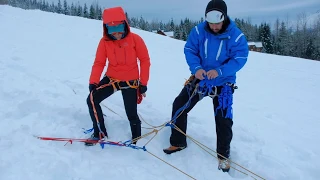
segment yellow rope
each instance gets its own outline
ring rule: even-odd
[[[218,153],[207,146],[201,143],[190,136],[186,134],[174,124],[173,125],[176,130],[184,135],[190,139],[197,145],[202,149],[217,159],[218,159],[215,155],[210,152],[211,151],[219,155],[224,158],[229,160],[229,161],[245,170],[258,177],[264,180],[266,180],[265,179],[255,173],[236,163]],[[156,134],[145,144],[145,146],[151,142],[155,137],[158,133],[160,131],[165,127],[166,127],[166,124],[172,124],[185,110],[185,109],[179,113],[176,117],[176,118],[169,121],[168,122],[158,126],[154,126],[148,123],[143,119],[139,113],[138,114],[141,120],[151,127],[152,128],[145,128],[148,129],[152,129],[154,130],[150,132],[143,135],[132,140],[132,143],[137,142],[138,140],[148,136],[154,133]],[[172,165],[160,158],[148,151],[145,152],[147,152],[155,157],[160,160],[169,165],[173,167],[179,171],[193,179],[196,179],[191,176]],[[236,170],[241,173],[245,174],[245,175],[249,176],[250,175],[246,173],[235,168],[235,167],[229,166],[232,168]],[[189,97],[191,98],[195,95],[198,84],[197,84],[191,96]],[[102,106],[106,107],[109,110],[115,114],[116,114],[121,117],[120,115],[105,105]],[[252,176],[250,176],[254,179],[257,179]],[[158,131],[157,128],[160,128]]]
[[[165,163],[179,171],[192,179],[197,180],[191,176],[190,175],[186,173],[174,166],[160,158],[152,153],[148,151],[145,152],[147,152],[151,155],[155,157]]]
[[[209,150],[204,149],[206,148],[217,154],[224,158],[229,160],[231,162],[245,170],[262,179],[265,179],[251,171],[229,159],[218,153],[207,146],[201,143],[190,136],[186,134],[180,129],[175,125],[174,126],[176,130],[184,135],[190,139],[202,149],[214,157],[218,159],[218,157],[217,157],[208,151]],[[237,169],[233,167],[232,168],[246,175],[248,175],[248,174]],[[254,176],[253,178],[255,179]],[[202,147],[206,147],[204,148]]]

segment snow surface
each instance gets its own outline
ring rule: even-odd
[[[233,166],[249,175],[245,175],[231,168],[230,174],[217,170],[217,160],[188,139],[188,148],[178,153],[167,155],[161,150],[169,146],[170,127],[164,127],[146,147],[147,152],[124,147],[106,145],[103,150],[100,146],[86,147],[78,141],[64,146],[66,142],[38,140],[35,136],[71,138],[85,138],[89,136],[83,133],[82,128],[88,129],[92,127],[86,103],[88,92],[88,81],[97,45],[102,35],[101,21],[68,16],[34,10],[24,10],[2,5],[0,9],[0,128],[0,180],[59,180],[125,179],[154,180],[191,179],[187,176],[148,153],[150,152],[196,179],[260,179],[237,166]],[[232,160],[245,168],[266,179],[283,180],[305,180],[320,179],[319,135],[320,79],[320,63],[303,59],[250,52],[247,64],[238,74],[237,84],[239,88],[234,95],[234,136],[231,146]],[[139,106],[139,113],[144,120],[153,125],[160,125],[170,120],[172,102],[183,86],[184,81],[190,74],[184,58],[183,49],[185,42],[132,28],[133,32],[140,34],[148,46],[151,58],[151,74],[147,95]],[[215,151],[216,142],[215,127],[210,97],[202,101],[189,113],[188,134]],[[109,139],[116,142],[130,140],[129,124],[124,111],[121,93],[117,93],[102,102],[106,125],[109,133]],[[149,136],[138,142],[137,146],[142,146],[153,137]],[[143,128],[143,135],[152,130]],[[144,121],[143,127],[149,127]]]

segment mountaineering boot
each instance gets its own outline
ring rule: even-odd
[[[229,172],[230,168],[230,161],[227,159],[219,159],[219,162],[218,169],[223,171],[224,172]]]
[[[170,146],[169,148],[163,149],[164,153],[169,154],[177,152],[182,150],[186,148],[187,146],[178,147],[174,146]]]
[[[136,144],[138,140],[139,137],[141,137],[141,122],[136,122],[138,123],[130,123],[131,130],[132,134],[132,141],[134,140],[136,141],[132,142],[132,144]]]
[[[94,132],[90,137],[90,139],[89,137],[85,143],[85,146],[92,146],[96,145],[99,141],[100,139],[99,135],[95,135]],[[103,136],[102,139],[103,139],[108,136],[106,135],[105,137],[102,133],[101,136]]]

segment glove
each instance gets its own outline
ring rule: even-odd
[[[147,90],[147,86],[141,85],[139,85],[137,93],[137,98],[138,96],[137,100],[137,104],[140,104],[142,101],[143,97],[146,97],[146,94],[145,94]]]
[[[89,84],[89,92],[91,92],[95,90],[97,90],[95,89],[99,86],[96,84]]]
[[[147,86],[141,85],[139,85],[139,90],[141,94],[142,94],[146,93],[147,89]]]

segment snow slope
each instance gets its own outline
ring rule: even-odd
[[[170,128],[166,127],[146,146],[147,152],[124,147],[106,145],[104,149],[99,146],[87,147],[77,142],[64,146],[65,142],[37,140],[34,135],[47,137],[84,138],[89,137],[82,132],[82,128],[88,129],[92,126],[86,103],[88,92],[88,81],[97,45],[102,34],[101,21],[61,15],[33,10],[24,10],[7,6],[0,6],[0,103],[0,180],[49,180],[136,179],[142,180],[187,179],[191,178],[149,154],[149,152],[169,163],[196,179],[202,180],[213,179],[248,179],[259,178],[238,167],[233,166],[249,175],[233,170],[228,174],[217,170],[217,159],[201,149],[194,143],[189,140],[188,149],[168,156],[161,151],[169,145]],[[320,63],[315,61],[250,52],[248,63],[238,74],[237,84],[239,88],[234,95],[234,136],[231,146],[231,154],[233,161],[263,178],[277,180],[320,179],[319,137],[318,132],[319,127],[320,87]],[[139,106],[139,113],[146,122],[155,125],[160,125],[170,120],[172,102],[181,89],[185,80],[190,74],[184,58],[183,47],[185,42],[132,28],[132,31],[141,35],[148,46],[151,58],[151,76],[147,96]],[[189,114],[187,134],[214,150],[216,141],[214,118],[210,98],[202,100]],[[121,93],[119,92],[102,102],[106,124],[109,134],[109,141],[125,141],[130,139],[129,124],[124,111]],[[142,146],[153,137],[149,136],[138,142],[137,146]],[[144,128],[143,135],[152,130]],[[144,121],[142,127],[150,127]]]

